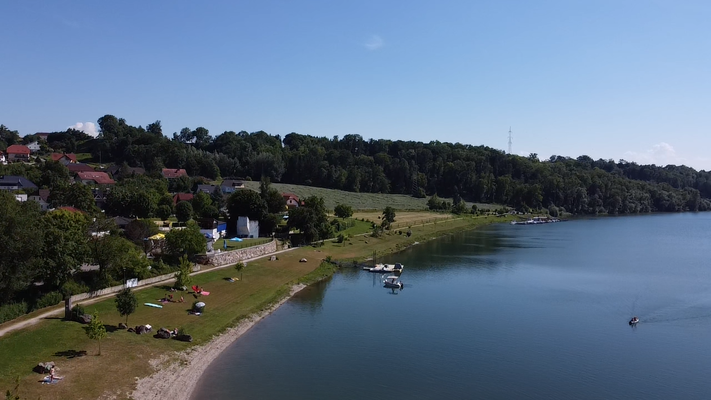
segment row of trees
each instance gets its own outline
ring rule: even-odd
[[[365,140],[359,135],[328,138],[290,133],[283,138],[261,131],[253,133],[228,131],[214,137],[204,128],[185,128],[170,139],[163,135],[160,120],[150,124],[145,128],[128,125],[125,120],[107,115],[99,119],[100,138],[90,141],[90,148],[96,159],[143,167],[157,172],[162,167],[185,168],[189,174],[214,179],[220,176],[267,177],[274,181],[317,186],[358,192],[405,193],[420,197],[430,196],[457,197],[473,202],[500,203],[514,207],[541,208],[556,206],[573,213],[631,213],[655,211],[705,210],[711,208],[711,173],[680,166],[659,167],[651,165],[640,165],[624,161],[594,160],[584,155],[575,159],[557,156],[541,162],[535,154],[525,157],[510,155],[488,147],[448,143],[380,140]]]

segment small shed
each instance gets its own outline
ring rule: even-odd
[[[244,216],[239,216],[237,223],[237,235],[240,237],[253,238],[257,238],[259,235],[259,221],[251,221],[248,217]]]

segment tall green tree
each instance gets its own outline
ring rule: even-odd
[[[187,255],[182,255],[179,260],[179,266],[178,271],[175,276],[176,280],[174,286],[176,289],[183,290],[188,287],[189,287],[192,282],[192,278],[191,276],[193,264],[189,260]]]
[[[0,259],[0,304],[4,304],[10,301],[16,293],[28,287],[40,273],[41,261],[40,257],[43,253],[44,239],[44,230],[40,228],[43,224],[38,204],[34,202],[17,202],[13,196],[5,191],[0,191],[0,239],[3,255]]]
[[[304,241],[308,243],[329,238],[333,236],[333,230],[328,220],[327,212],[323,198],[315,196],[311,196],[304,199],[304,205],[300,207],[294,208],[289,210],[289,216],[287,224],[290,230],[296,229],[300,231],[303,236]]]
[[[86,260],[89,254],[88,240],[89,222],[83,213],[60,210],[56,210],[46,213],[42,218],[42,225],[40,229],[44,231],[44,245],[41,253],[42,263],[41,273],[44,283],[53,288],[61,287],[81,266]]]
[[[252,220],[260,221],[264,220],[268,212],[267,206],[261,197],[259,193],[249,190],[240,190],[230,195],[227,201],[227,206],[229,217],[230,230],[236,230],[236,224],[239,217],[245,216]]]
[[[128,326],[128,316],[133,313],[134,313],[138,305],[137,299],[135,295],[130,288],[126,287],[118,293],[115,299],[117,310],[122,317],[125,316],[126,318],[126,323]]]
[[[392,224],[395,220],[396,215],[395,212],[394,208],[390,206],[387,206],[384,210],[382,215],[383,219],[383,220],[388,222],[388,224]]]
[[[107,336],[107,332],[105,327],[102,321],[100,320],[97,312],[94,312],[90,322],[86,329],[86,333],[89,339],[98,341],[98,346],[99,346],[97,355],[101,355],[101,340]]]
[[[189,221],[184,229],[174,229],[167,233],[165,239],[165,243],[167,252],[174,257],[178,257],[182,255],[187,255],[188,257],[205,252],[207,243],[205,237],[200,231],[199,226],[193,221]]]
[[[351,206],[349,205],[343,204],[339,204],[335,206],[334,211],[335,216],[342,219],[349,218],[353,215],[353,211]]]
[[[176,205],[175,210],[175,215],[179,222],[185,222],[191,219],[193,215],[193,208],[190,202],[186,201],[181,201]]]

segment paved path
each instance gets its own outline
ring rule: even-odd
[[[17,322],[10,321],[0,326],[0,338],[8,333],[31,326],[42,320],[54,315],[61,314],[65,311],[63,305],[42,313],[29,319]],[[288,249],[278,251],[249,259],[241,260],[245,263],[279,254],[297,249],[297,247],[293,247]],[[104,295],[76,302],[75,304],[80,304],[85,305],[94,303],[115,295],[114,293]],[[134,288],[135,292],[146,288],[164,284],[173,281],[174,277],[170,279]],[[224,265],[198,271],[191,274],[191,276],[229,267],[235,264]]]

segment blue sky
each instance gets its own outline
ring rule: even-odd
[[[535,152],[542,158],[555,154],[664,164],[673,163],[711,170],[711,23],[711,1],[610,0],[501,1],[270,1],[78,1],[56,2],[26,0],[0,3],[3,25],[0,40],[0,123],[24,133],[63,130],[80,122],[88,131],[101,115],[112,114],[138,126],[161,120],[167,136],[183,128],[205,126],[214,136],[228,130],[265,131],[283,136],[291,132],[330,137],[356,133],[368,138],[458,142],[506,149],[509,125],[514,133],[513,152],[524,155]]]

